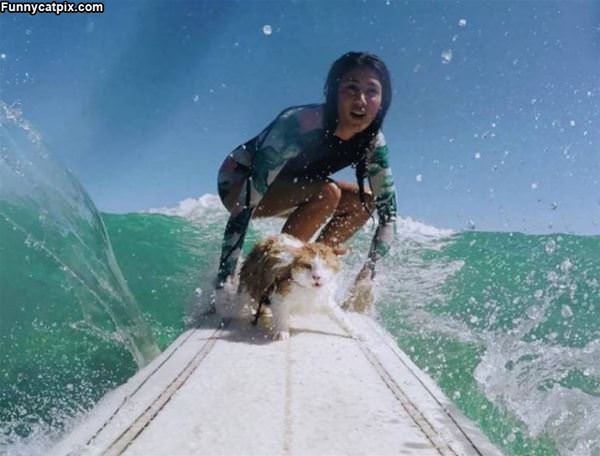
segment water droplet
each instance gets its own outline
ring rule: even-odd
[[[423,178],[421,174],[418,174],[416,177],[416,181],[418,182],[422,182]]]
[[[452,61],[453,55],[453,53],[451,49],[447,49],[449,50],[446,50],[441,53],[442,63],[444,64],[448,64]]]
[[[526,313],[529,319],[534,320],[538,320],[542,315],[542,310],[537,306],[530,306],[526,311]],[[535,297],[539,299],[538,295]]]
[[[561,309],[561,314],[563,318],[569,318],[573,316],[573,312],[571,308],[567,305],[563,305]]]
[[[271,35],[273,30],[272,29],[271,25],[266,24],[266,25],[263,26],[262,30],[264,34],[264,35],[269,36]]]
[[[567,273],[572,269],[573,265],[568,258],[562,262],[560,266],[560,270],[564,273]]]
[[[463,18],[461,18],[458,22],[459,27],[466,27],[467,24],[467,20]]]
[[[545,245],[545,250],[547,254],[551,254],[555,252],[556,248],[556,242],[553,240],[549,240]]]

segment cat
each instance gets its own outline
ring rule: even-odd
[[[243,263],[240,271],[237,298],[229,303],[234,313],[240,316],[249,314],[247,305],[257,308],[264,304],[269,305],[272,311],[274,339],[289,339],[289,314],[296,314],[320,312],[328,314],[337,320],[334,313],[337,306],[334,300],[336,288],[336,277],[341,267],[340,256],[345,252],[344,248],[333,248],[321,243],[305,243],[290,235],[280,234],[257,242]]]

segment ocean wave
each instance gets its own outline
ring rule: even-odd
[[[168,207],[152,208],[142,211],[143,213],[158,214],[181,217],[191,221],[202,220],[209,214],[220,214],[225,215],[226,211],[218,196],[213,194],[206,194],[196,198],[191,197],[183,200],[173,207]]]

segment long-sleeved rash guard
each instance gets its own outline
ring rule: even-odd
[[[286,109],[263,131],[256,137],[235,149],[227,158],[233,166],[225,166],[219,177],[219,190],[221,195],[226,194],[234,181],[243,183],[237,202],[232,210],[225,229],[217,283],[218,288],[235,270],[252,214],[276,178],[286,179],[323,180],[340,169],[354,163],[364,151],[345,150],[346,157],[340,155],[341,148],[330,149],[324,146],[323,105],[307,105]],[[367,162],[367,177],[373,194],[379,221],[369,252],[369,261],[374,265],[375,261],[388,252],[393,234],[393,225],[396,215],[395,189],[388,158],[388,150],[381,130],[377,135],[375,147],[368,151]]]

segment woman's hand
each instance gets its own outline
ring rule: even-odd
[[[372,261],[368,260],[363,266],[357,276],[355,280],[355,283],[362,281],[367,280],[371,281],[374,277],[375,273],[375,265]]]
[[[358,274],[347,298],[341,306],[345,310],[368,314],[372,313],[374,306],[374,297],[372,287],[375,268],[373,261],[367,261]]]

